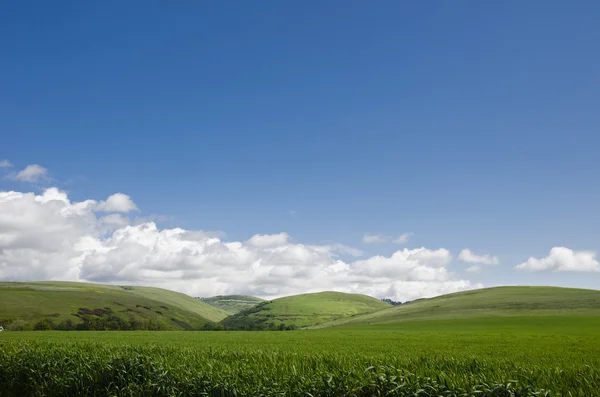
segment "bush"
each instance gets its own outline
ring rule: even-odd
[[[90,330],[89,325],[87,322],[82,322],[77,324],[75,329],[78,331],[85,331]]]
[[[53,327],[53,323],[50,320],[44,319],[43,319],[39,321],[34,325],[34,330],[37,331],[51,330],[55,327]]]
[[[28,324],[29,323],[23,320],[16,320],[9,324],[6,328],[7,331],[23,331],[27,329]]]
[[[204,331],[223,331],[226,329],[225,328],[222,324],[218,323],[210,322],[208,324],[207,322],[201,330]]]
[[[56,326],[56,330],[69,331],[77,329],[75,323],[70,319],[66,319],[68,320],[63,321]]]

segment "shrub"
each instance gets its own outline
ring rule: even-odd
[[[74,330],[76,329],[76,325],[75,324],[71,319],[67,319],[67,320],[60,322],[56,327],[57,330],[68,331]]]
[[[222,324],[211,322],[208,323],[207,322],[201,330],[206,331],[221,331],[225,330],[225,328]]]
[[[54,328],[53,325],[53,324],[50,320],[46,319],[43,319],[39,321],[34,325],[34,330],[37,331],[51,330]]]
[[[22,331],[26,330],[28,326],[28,322],[23,320],[16,320],[9,324],[6,328],[7,331]]]

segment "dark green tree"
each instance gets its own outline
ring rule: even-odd
[[[53,324],[50,320],[46,319],[43,319],[39,321],[34,325],[34,330],[36,331],[51,330],[54,328]]]

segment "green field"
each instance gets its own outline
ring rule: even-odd
[[[264,299],[245,295],[220,295],[215,297],[203,298],[198,298],[203,302],[209,304],[230,314],[235,314],[247,309],[251,308],[264,301]]]
[[[11,324],[17,320],[26,329],[32,329],[37,322],[44,319],[59,324],[68,320],[79,323],[85,318],[92,319],[114,316],[127,321],[146,322],[150,321],[162,329],[172,330],[199,329],[207,323],[219,321],[226,317],[228,313],[184,294],[158,288],[117,286],[69,282],[30,282],[26,283],[0,283],[0,324],[9,329]],[[86,314],[95,310],[98,315]]]
[[[373,312],[391,307],[390,305],[370,296],[337,292],[321,292],[291,296],[263,302],[254,307],[240,312],[223,320],[222,324],[231,329],[262,329],[275,328],[281,325],[296,327],[307,327],[354,316]]]
[[[224,320],[247,321],[240,324],[290,323],[309,328],[290,332],[263,331],[179,332],[118,331],[106,332],[0,332],[0,397],[41,396],[415,396],[497,396],[600,396],[600,291],[546,287],[500,287],[446,295],[393,307],[368,296],[336,293],[307,294],[263,302]],[[130,306],[139,299],[159,300],[181,308],[183,314],[206,307],[196,299],[158,289],[110,287],[85,285],[85,292],[132,299]],[[82,294],[78,284],[33,284],[33,291],[3,288],[12,305],[18,305],[17,297],[26,292],[39,297],[40,291],[67,299],[59,292]],[[41,307],[50,307],[51,302],[41,302]],[[30,312],[35,306],[23,306]]]
[[[403,329],[390,328],[389,324],[288,332],[42,332],[1,333],[0,344],[3,358],[0,362],[0,396],[260,396],[529,396],[540,395],[563,396],[600,396],[600,322],[597,317],[574,316],[570,317],[549,316],[537,318],[511,318],[509,324],[500,318],[406,322]]]

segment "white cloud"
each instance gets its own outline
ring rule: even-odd
[[[99,222],[109,226],[113,226],[120,227],[129,225],[131,223],[130,219],[120,214],[114,213],[107,215],[98,219]]]
[[[469,272],[473,273],[481,271],[481,266],[477,265],[472,265],[465,270],[468,272]]]
[[[13,164],[9,161],[5,159],[4,160],[0,160],[0,168],[8,168],[13,167]]]
[[[406,281],[443,281],[449,279],[449,274],[445,266],[451,261],[452,257],[450,253],[445,249],[431,250],[424,248],[410,250],[406,249],[397,251],[389,257],[381,256],[376,256],[363,260],[357,261],[351,264],[353,270],[356,275],[372,277],[385,277],[391,279],[403,279]]]
[[[359,257],[363,255],[363,251],[359,249],[351,247],[342,244],[336,243],[338,244],[335,244],[324,246],[331,250],[332,252],[336,252],[343,255],[349,255],[355,257]]]
[[[365,233],[362,240],[364,244],[373,244],[384,243],[388,241],[388,237],[386,236],[377,235],[368,233]]]
[[[415,234],[411,232],[407,232],[409,233],[404,233],[391,241],[395,244],[405,244],[408,242],[409,238],[413,236]]]
[[[107,198],[107,200],[99,202],[96,207],[96,211],[109,212],[120,212],[125,213],[133,211],[138,211],[138,208],[128,195],[121,193],[115,193]]]
[[[148,285],[171,289],[197,296],[237,293],[271,297],[327,290],[361,293],[403,301],[482,286],[456,278],[446,267],[452,257],[449,250],[420,248],[399,250],[390,256],[375,256],[360,260],[341,261],[339,255],[361,255],[361,251],[338,244],[322,245],[309,245],[293,242],[287,233],[255,235],[243,242],[225,241],[218,233],[172,228],[161,229],[152,221],[132,225],[129,219],[119,214],[98,215],[96,201],[71,202],[65,192],[52,187],[41,194],[13,192],[0,192],[0,280],[68,280],[120,284]],[[110,208],[120,210],[131,208],[117,205]]]
[[[395,237],[373,234],[369,233],[365,233],[362,240],[364,244],[378,244],[387,243],[402,244],[406,244],[410,237],[414,236],[414,233],[408,232],[409,233],[404,233],[399,236]]]
[[[255,247],[264,248],[274,246],[279,246],[287,243],[289,239],[289,235],[286,233],[281,233],[275,234],[270,235],[266,234],[257,234],[252,236],[246,243]]]
[[[26,168],[20,171],[15,175],[15,179],[25,182],[30,182],[32,183],[41,181],[47,179],[48,170],[45,168],[37,164],[33,164],[26,167]]]
[[[585,272],[596,272],[600,271],[600,264],[596,258],[596,253],[591,251],[574,251],[565,247],[553,247],[548,256],[541,258],[530,257],[527,261],[516,266],[516,270],[525,270],[534,272],[547,270],[552,271]]]
[[[465,248],[459,254],[458,259],[463,262],[471,264],[488,265],[496,265],[500,263],[498,257],[486,254],[482,255],[478,255],[474,253],[469,249]]]

